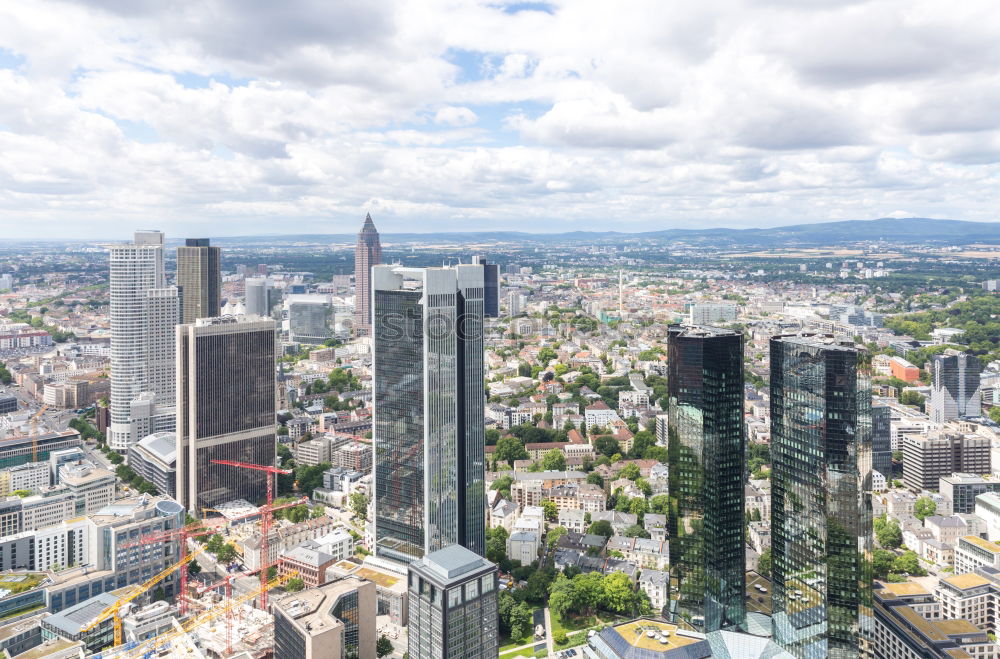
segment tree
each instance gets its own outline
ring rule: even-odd
[[[490,428],[485,431],[485,445],[496,445],[501,437],[500,431],[494,428]]]
[[[559,539],[569,531],[563,526],[557,526],[550,530],[546,537],[546,541],[549,548],[554,547],[557,545]]]
[[[350,495],[350,505],[353,512],[363,520],[367,520],[368,499],[366,495],[360,492],[355,492]]]
[[[602,435],[593,440],[594,450],[605,456],[610,457],[621,452],[621,448],[618,442],[610,435]]]
[[[644,527],[638,524],[634,524],[625,529],[624,533],[624,537],[643,538],[647,539],[651,537],[648,531],[646,531]]]
[[[196,560],[192,560],[189,564],[187,570],[189,576],[193,576],[198,574],[203,570]]]
[[[511,499],[511,486],[513,483],[513,478],[509,475],[505,475],[496,479],[491,485],[490,489],[498,491],[504,499]]]
[[[628,479],[634,481],[640,477],[640,468],[634,463],[629,463],[618,473],[619,477]]]
[[[630,610],[634,601],[634,592],[631,581],[628,576],[621,572],[615,572],[603,578],[602,586],[604,593],[603,601],[604,607],[611,611],[619,613],[624,613]]]
[[[934,500],[927,496],[922,496],[915,501],[914,508],[914,516],[917,517],[922,523],[927,517],[935,515],[937,505]]]
[[[378,638],[376,645],[376,654],[378,658],[384,657],[392,653],[394,648],[389,638],[383,634]]]
[[[512,640],[516,640],[524,638],[532,629],[532,610],[526,603],[522,602],[512,609],[510,615],[510,635]]]
[[[913,576],[924,576],[928,573],[920,564],[917,554],[913,550],[908,550],[894,560],[892,568],[892,572],[897,573],[904,573]]]
[[[660,514],[667,514],[669,507],[669,495],[664,494],[660,494],[649,499],[648,506],[649,511]]]
[[[495,527],[486,531],[486,558],[497,565],[502,572],[510,572],[511,563],[506,553],[506,541],[508,537],[507,531],[502,527]]]
[[[896,557],[892,552],[882,549],[875,549],[873,553],[873,574],[875,578],[882,579],[886,579],[891,570]]]
[[[543,366],[547,366],[550,361],[558,358],[557,353],[551,347],[545,346],[539,352],[537,358],[538,362]]]
[[[599,474],[595,472],[592,472],[587,475],[586,482],[589,484],[593,484],[603,488],[604,485],[604,481],[603,477]]]
[[[876,537],[880,545],[887,549],[898,549],[902,544],[903,540],[900,527],[896,519],[876,525]]]
[[[576,577],[572,579],[568,578],[564,575],[558,575],[550,585],[549,601],[548,602],[551,613],[560,619],[565,619],[566,615],[577,609],[577,599],[575,583]]]
[[[544,454],[542,460],[542,468],[546,471],[563,471],[566,467],[566,460],[565,455],[560,449],[551,449]]]
[[[553,521],[558,518],[558,510],[557,505],[553,501],[545,499],[541,501],[541,506],[543,509],[546,520]]]
[[[520,459],[527,459],[529,456],[521,440],[516,437],[510,436],[503,437],[498,440],[494,454],[495,460],[500,461],[505,461],[512,466],[514,461]]]
[[[235,559],[236,555],[235,547],[231,543],[227,543],[222,546],[216,554],[216,557],[219,563],[230,563]]]
[[[911,391],[903,391],[900,395],[899,400],[902,405],[911,405],[920,407],[922,410],[926,398],[915,391],[909,390]]]
[[[297,592],[302,590],[305,586],[304,582],[301,578],[295,577],[286,582],[285,589],[289,592]]]
[[[614,530],[609,520],[600,520],[590,525],[588,533],[596,535],[600,535],[607,537],[614,535]]]
[[[762,576],[769,577],[771,573],[772,562],[771,553],[771,548],[767,547],[760,555],[759,559],[757,572]]]

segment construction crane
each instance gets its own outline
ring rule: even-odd
[[[274,478],[275,474],[292,474],[293,470],[264,465],[260,465],[227,460],[211,460],[212,464],[223,465],[265,472],[267,506],[261,513],[261,541],[260,576],[262,586],[267,583],[267,579],[265,566],[269,565],[269,534],[273,502]],[[261,608],[267,610],[267,589],[261,592]]]
[[[122,645],[122,620],[120,614],[121,607],[139,597],[149,589],[170,575],[175,570],[188,564],[203,549],[199,548],[176,563],[166,568],[156,575],[119,598],[113,603],[108,606],[93,619],[90,624],[80,630],[81,635],[92,630],[109,617],[114,617],[114,647]]]
[[[37,430],[38,426],[38,421],[41,416],[48,408],[48,404],[44,404],[30,419],[30,430],[32,442],[32,462],[38,462],[38,434]]]
[[[298,575],[298,571],[291,571],[264,583],[254,591],[232,598],[221,607],[213,607],[200,615],[192,618],[173,630],[149,639],[132,649],[128,651],[127,657],[151,657],[156,651],[177,637],[182,636],[199,627],[231,613],[234,609],[259,596],[263,598],[270,589],[281,586]],[[227,634],[227,654],[231,654],[231,639]]]

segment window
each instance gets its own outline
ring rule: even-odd
[[[448,604],[449,608],[453,608],[460,605],[462,602],[462,598],[461,587],[457,587],[448,591]]]
[[[465,585],[465,597],[466,601],[470,601],[476,599],[479,593],[478,581],[471,581]]]

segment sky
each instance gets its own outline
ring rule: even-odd
[[[0,225],[6,237],[127,237],[134,228],[161,228],[170,236],[356,232],[368,211],[382,232],[484,231],[655,230],[676,227],[761,227],[806,222],[912,216],[994,221],[1000,186],[1000,11],[988,0],[870,0],[647,0],[538,2],[425,0],[97,0],[83,1],[19,0],[0,4]]]

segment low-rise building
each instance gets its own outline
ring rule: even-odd
[[[652,569],[644,569],[640,572],[638,583],[640,589],[644,591],[649,598],[653,611],[659,613],[663,611],[667,604],[669,596],[669,572]]]
[[[326,582],[326,570],[336,562],[334,557],[320,550],[314,541],[307,541],[280,554],[278,561],[278,572],[282,575],[297,571],[297,576],[302,580],[307,588],[314,588]]]
[[[1000,545],[988,541],[975,536],[964,536],[959,539],[955,551],[955,570],[956,574],[970,573],[981,567],[1000,569]]]
[[[176,498],[176,434],[172,432],[160,432],[147,436],[131,446],[128,453],[128,460],[129,466],[147,481],[157,488],[158,492]]]

